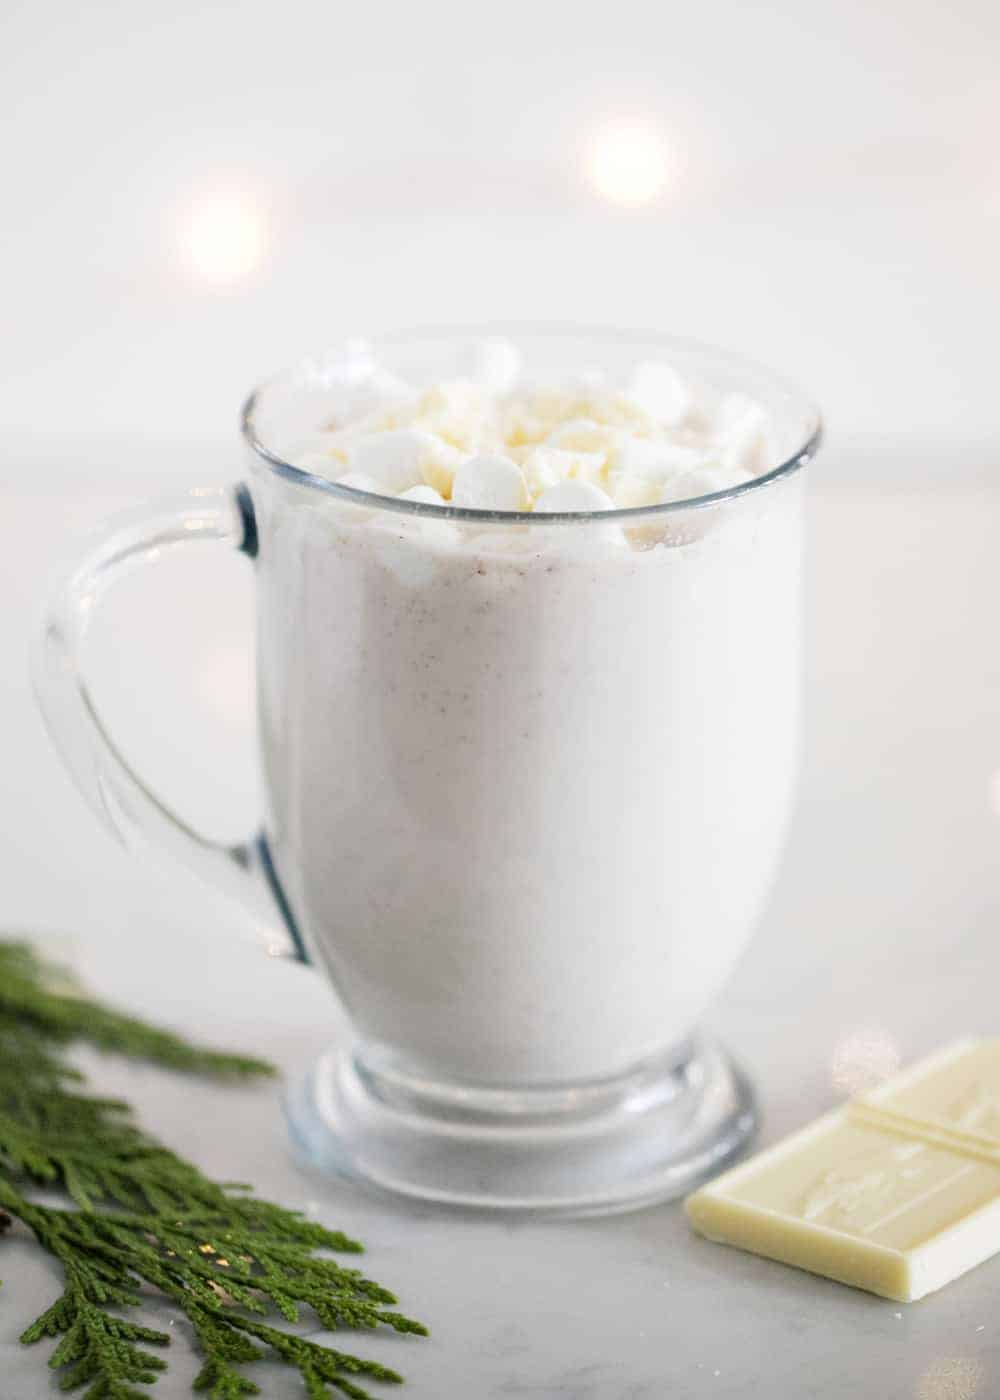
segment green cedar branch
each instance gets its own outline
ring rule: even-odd
[[[121,1316],[140,1304],[142,1289],[154,1289],[188,1319],[204,1361],[193,1388],[213,1400],[239,1400],[260,1390],[242,1369],[269,1354],[299,1374],[309,1400],[326,1400],[333,1394],[369,1400],[359,1381],[399,1382],[394,1370],[288,1332],[269,1319],[297,1323],[306,1308],[326,1330],[390,1328],[403,1334],[426,1335],[423,1325],[393,1310],[397,1300],[387,1289],[318,1250],[359,1253],[359,1243],[279,1205],[253,1197],[247,1188],[216,1182],[143,1132],[124,1103],[87,1094],[80,1074],[65,1059],[67,1045],[77,1040],[179,1070],[242,1077],[272,1072],[259,1060],[196,1048],[174,1035],[90,1001],[22,943],[0,943],[0,1231],[16,1218],[63,1268],[63,1293],[22,1333],[24,1343],[57,1340],[48,1364],[59,1371],[63,1390],[84,1390],[84,1400],[136,1400],[166,1367],[163,1357],[149,1348],[164,1348],[170,1337]],[[60,1189],[71,1199],[69,1208],[44,1204],[32,1197],[32,1188]]]

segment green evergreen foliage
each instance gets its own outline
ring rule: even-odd
[[[371,1400],[358,1381],[398,1382],[402,1378],[387,1367],[329,1348],[273,1324],[277,1317],[294,1324],[307,1308],[326,1330],[389,1327],[399,1332],[426,1335],[425,1327],[393,1310],[396,1300],[386,1289],[317,1250],[358,1253],[361,1245],[290,1210],[249,1195],[249,1188],[215,1182],[142,1131],[124,1102],[89,1095],[65,1051],[78,1040],[176,1070],[241,1078],[273,1073],[259,1060],[196,1048],[172,1034],[93,1002],[22,943],[0,942],[0,1229],[19,1221],[63,1269],[62,1295],[22,1333],[24,1343],[58,1339],[48,1364],[59,1370],[61,1389],[85,1389],[83,1400],[140,1400],[167,1363],[154,1349],[168,1345],[168,1334],[128,1321],[128,1310],[140,1305],[140,1289],[154,1289],[188,1320],[204,1360],[193,1387],[211,1400],[237,1400],[260,1390],[243,1368],[268,1355],[298,1372],[309,1400],[329,1400],[333,1394]],[[37,1188],[64,1191],[72,1203],[57,1207],[37,1200]]]

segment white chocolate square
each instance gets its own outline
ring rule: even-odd
[[[917,1300],[1000,1252],[1000,1109],[995,1096],[1000,1086],[1000,1041],[964,1042],[928,1059],[857,1102],[831,1113],[712,1182],[689,1198],[685,1207],[694,1227],[706,1236],[899,1301]]]
[[[932,1131],[936,1139],[966,1150],[978,1149],[1000,1161],[1000,1039],[967,1040],[962,1040],[925,1059],[855,1101],[855,1109],[875,1111],[871,1115],[885,1122],[889,1117],[927,1137]]]

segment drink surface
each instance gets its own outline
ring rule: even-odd
[[[778,461],[767,412],[753,397],[689,382],[666,362],[638,361],[620,380],[596,371],[536,380],[522,370],[520,352],[505,340],[468,346],[461,376],[417,386],[383,370],[364,346],[355,346],[327,366],[322,420],[305,440],[284,445],[293,463],[358,490],[430,504],[515,512],[595,511],[654,505],[701,496],[743,484]]]

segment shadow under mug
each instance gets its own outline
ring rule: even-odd
[[[204,489],[118,519],[57,588],[46,616],[35,669],[39,700],[54,741],[92,807],[122,837],[160,845],[211,882],[266,906],[282,927],[280,950],[326,970],[353,1029],[287,1097],[297,1150],[312,1163],[418,1198],[477,1207],[574,1215],[628,1209],[683,1192],[736,1155],[753,1132],[756,1111],[748,1082],[698,1024],[754,929],[780,857],[795,783],[799,697],[803,468],[821,441],[816,410],[784,381],[738,357],[688,342],[622,332],[518,328],[510,332],[540,382],[599,367],[617,378],[640,360],[668,361],[687,379],[758,400],[768,412],[776,467],[751,482],[706,496],[647,508],[543,516],[463,510],[365,494],[284,460],[283,446],[312,435],[346,380],[343,359],[307,361],[257,389],[243,410],[248,479],[232,489]],[[99,715],[80,669],[86,630],[102,590],[166,550],[219,541],[253,559],[257,575],[258,717],[267,806],[260,831],[233,848],[207,841],[168,809],[124,760]],[[389,336],[375,348],[378,364],[414,383],[453,380],[474,329]]]

